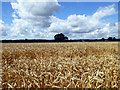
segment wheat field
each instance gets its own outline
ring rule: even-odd
[[[119,74],[120,67],[119,66],[118,46],[118,42],[73,42],[71,43],[6,43],[2,44],[2,88],[118,88],[120,79]]]

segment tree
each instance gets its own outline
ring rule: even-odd
[[[113,36],[113,40],[116,40],[115,36],[114,38]]]
[[[58,34],[57,33],[54,37],[55,41],[64,41],[68,40],[68,37],[67,37],[62,33]]]
[[[105,41],[105,39],[103,38],[100,40]]]
[[[111,41],[112,41],[112,37],[109,37],[108,40]]]

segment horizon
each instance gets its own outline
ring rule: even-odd
[[[74,40],[103,40],[101,39],[109,40],[107,39],[112,38],[112,40],[115,38],[115,40],[120,40],[120,38],[113,37],[104,38],[100,38],[88,39],[90,38],[82,39],[84,38],[78,39],[69,39],[69,38],[68,36],[68,40],[65,41]],[[12,41],[17,40],[55,40],[55,38],[53,39],[34,39],[28,38],[30,39],[3,39],[3,41],[6,40],[14,40]],[[66,35],[65,37],[67,37]],[[1,39],[0,41],[2,41]]]
[[[37,3],[33,2],[29,3],[23,3],[19,0],[18,1],[18,3],[4,2],[2,2],[2,20],[0,20],[0,28],[2,31],[2,35],[1,40],[6,39],[12,40],[23,39],[47,39],[51,40],[54,39],[54,35],[59,34],[57,33],[62,33],[70,39],[96,39],[104,38],[106,39],[109,37],[114,37],[118,38],[118,2],[58,2],[54,0],[52,0],[56,2],[49,3],[51,2]]]

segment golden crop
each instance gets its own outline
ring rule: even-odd
[[[2,87],[5,88],[57,88],[118,88],[118,83],[120,79],[118,76],[119,76],[119,69],[120,71],[119,65],[118,46],[118,42],[75,42],[73,43],[24,43],[26,44],[20,43],[10,43],[2,44]]]

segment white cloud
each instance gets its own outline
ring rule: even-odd
[[[106,38],[110,37],[114,37],[118,38],[118,23],[108,23],[103,27],[99,28],[89,33],[86,33],[84,37],[85,38],[104,38],[102,37]]]
[[[117,34],[118,28],[117,29],[118,25],[118,24],[114,23],[116,24],[110,24],[109,22],[109,24],[105,22],[102,21],[102,18],[106,16],[113,15],[117,13],[114,7],[115,6],[114,4],[106,7],[100,7],[94,14],[90,16],[80,15],[72,15],[68,16],[68,17],[66,20],[62,20],[55,17],[50,17],[52,18],[52,22],[53,22],[49,28],[49,32],[54,32],[58,33],[62,32],[66,34],[72,38],[100,38],[104,37],[106,38],[111,35],[112,36],[117,36],[118,32]],[[111,34],[108,32],[112,32]],[[113,33],[114,31],[114,35]]]
[[[98,19],[102,18],[102,17],[111,15],[116,14],[117,14],[117,13],[114,7],[116,5],[114,4],[112,5],[111,5],[107,7],[99,7],[96,13],[94,13],[93,17],[97,18]]]
[[[50,0],[45,0],[45,2],[43,2],[31,0],[23,1],[25,0],[18,0],[18,3],[11,3],[12,7],[15,11],[12,16],[14,17],[13,24],[12,22],[11,29],[11,35],[9,35],[9,38],[14,39],[23,39],[27,38],[32,39],[53,39],[54,35],[58,33],[63,33],[71,39],[90,38],[100,38],[104,37],[107,38],[110,36],[114,37],[118,35],[118,23],[113,23],[107,22],[107,23],[102,21],[102,18],[106,16],[113,15],[117,13],[114,7],[115,6],[114,4],[106,7],[100,7],[94,14],[90,16],[82,15],[72,15],[68,16],[66,20],[63,20],[58,18],[54,16],[53,15],[54,12],[58,12],[57,11],[60,6],[57,1],[58,0],[51,0],[51,2],[47,2]],[[3,35],[7,35],[7,30],[3,30],[5,31]]]
[[[23,0],[16,0],[19,2],[17,3],[11,3],[12,7],[15,11],[16,15],[17,13],[20,18],[25,20],[33,25],[38,26],[40,28],[49,27],[50,23],[50,17],[53,13],[57,11],[60,6],[56,0],[51,0],[53,2],[48,2],[50,0],[45,0],[46,2],[39,2],[43,0],[34,1],[33,3],[33,0],[27,0],[26,2]],[[12,15],[15,16],[15,14]]]
[[[51,17],[53,13],[58,11],[58,10],[60,6],[57,1],[58,0],[43,0],[45,1],[39,0],[17,0],[18,3],[11,3],[11,5],[14,10],[12,17],[15,19],[11,22],[13,22],[11,28],[12,26],[11,31],[12,35],[11,36],[16,39],[23,38],[21,39],[28,38],[45,38],[44,31],[43,27],[44,28],[48,28],[49,27],[51,23],[50,20],[50,15]]]
[[[0,33],[0,37],[1,35],[0,39],[4,39],[7,35],[8,37],[9,28],[10,27],[1,20],[0,21],[0,31],[1,29]]]
[[[57,32],[72,33],[87,33],[94,30],[95,29],[100,25],[101,25],[101,23],[98,19],[96,20],[93,18],[89,16],[81,15],[71,15],[65,20],[56,19],[55,17],[51,17],[56,20],[54,21],[56,22],[53,22],[49,28],[52,32]]]
[[[31,29],[32,28],[30,24],[31,23],[29,23],[26,21],[22,19],[14,19],[13,22],[11,30],[13,38],[14,37],[18,36],[21,37],[21,36],[25,38],[29,35],[30,35],[29,29]]]
[[[38,27],[34,26],[30,23],[27,21],[23,19],[15,19],[14,18],[13,23],[11,27],[11,32],[12,32],[10,37],[16,39],[23,39],[27,38],[32,39],[40,39],[38,38],[42,39],[49,38],[54,38],[52,37],[48,36],[52,34],[50,33],[48,33],[47,29],[38,29]]]

